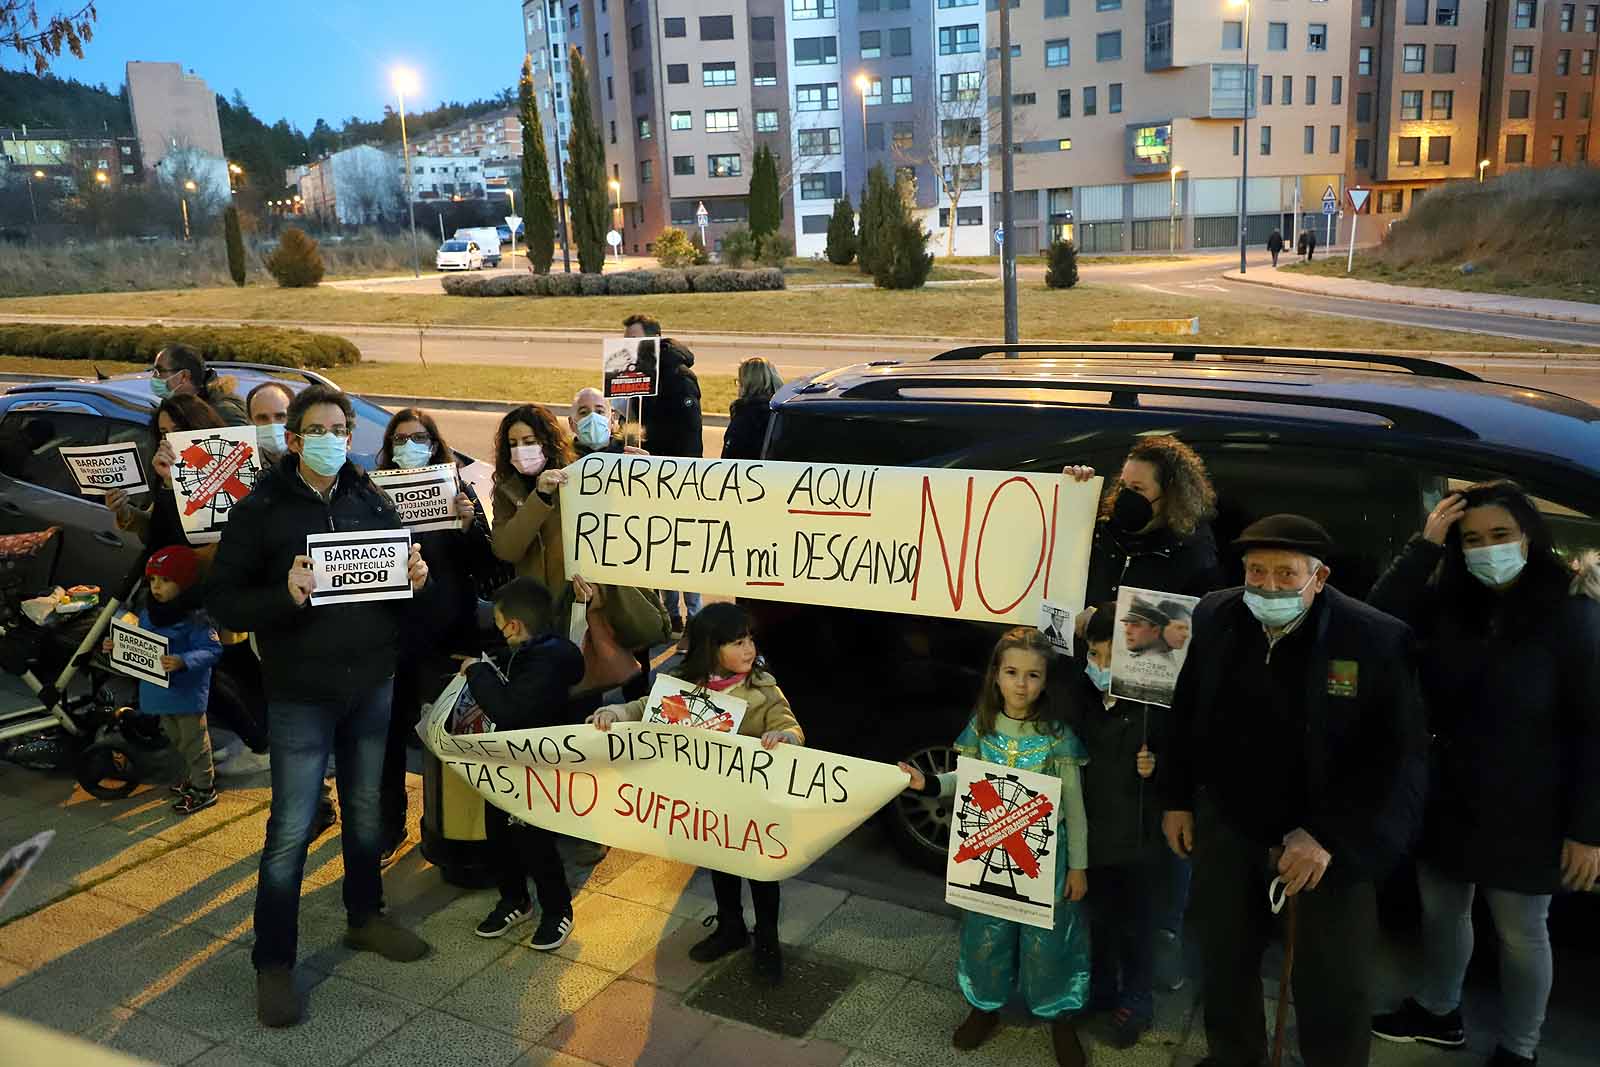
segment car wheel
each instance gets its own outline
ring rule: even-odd
[[[130,752],[116,742],[97,742],[88,746],[78,757],[75,768],[77,782],[91,795],[101,800],[121,799],[130,795],[140,784],[142,777]]]
[[[905,859],[923,869],[942,872],[945,868],[951,826],[953,805],[950,798],[931,798],[908,792],[898,795],[884,810],[892,838]],[[905,756],[904,761],[931,779],[942,773],[955,771],[958,755],[953,745],[942,743],[922,747]]]

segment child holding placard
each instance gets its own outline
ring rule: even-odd
[[[779,744],[804,744],[804,735],[783,693],[758,656],[748,612],[735,603],[706,604],[687,624],[688,647],[677,673],[683,680],[746,702],[746,708],[738,733],[759,739],[767,750]],[[744,920],[741,878],[714,870],[711,874],[718,912],[704,923],[716,929],[690,949],[690,957],[697,962],[708,963],[740,949],[751,941]],[[782,957],[778,940],[779,882],[750,880],[751,896],[755,911],[754,968],[758,976],[775,985],[782,980]],[[604,731],[617,721],[642,721],[648,697],[627,704],[602,707],[587,720]]]
[[[1066,840],[1066,863],[1057,862],[1055,923],[1048,930],[970,911],[963,915],[958,970],[959,985],[972,1010],[953,1035],[953,1045],[962,1051],[975,1049],[991,1036],[999,1022],[999,1012],[1019,987],[1033,1015],[1051,1021],[1052,1041],[1059,1064],[1082,1067],[1086,1059],[1073,1019],[1087,1005],[1090,981],[1087,920],[1078,903],[1087,895],[1087,826],[1080,773],[1089,755],[1069,726],[1070,686],[1045,687],[1053,656],[1051,643],[1036,629],[1018,626],[1002,635],[991,656],[974,715],[954,745],[960,755],[1061,778],[1062,837]],[[910,776],[909,790],[930,797],[953,795],[957,779],[954,771],[931,778],[904,762],[899,767]]]

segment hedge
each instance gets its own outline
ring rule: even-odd
[[[56,359],[90,359],[151,364],[159,350],[167,344],[182,342],[197,349],[209,361],[247,362],[306,368],[329,368],[360,363],[360,351],[353,343],[341,337],[292,329],[258,326],[230,327],[188,327],[45,324],[0,324],[0,354]]]
[[[609,274],[562,273],[479,276],[463,273],[442,278],[443,289],[448,295],[474,297],[520,296],[626,296],[656,294],[767,291],[785,289],[786,283],[782,270],[777,268],[738,270],[715,266],[698,266],[682,270],[670,269],[631,270]]]

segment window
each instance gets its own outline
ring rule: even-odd
[[[1288,33],[1288,24],[1283,22],[1269,22],[1267,47],[1269,51],[1283,51],[1287,49]]]
[[[1455,74],[1456,66],[1456,46],[1452,44],[1435,45],[1434,52],[1434,73],[1447,74]]]
[[[1343,76],[1332,76],[1330,99],[1331,104],[1337,106],[1342,105],[1343,89]]]
[[[1313,52],[1325,52],[1327,48],[1327,25],[1323,23],[1310,23],[1308,27],[1307,50]]]
[[[879,9],[879,0],[859,0],[858,5],[858,11],[865,13],[877,12]]]
[[[1560,135],[1554,135],[1551,140],[1550,161],[1553,163],[1559,163],[1563,162],[1564,149],[1564,138]]]
[[[1587,160],[1588,152],[1588,134],[1579,134],[1575,136],[1574,151],[1574,162],[1583,162]]]
[[[1045,0],[1045,18],[1069,16],[1069,0]],[[942,0],[940,6],[944,6]]]
[[[833,36],[826,37],[798,38],[794,40],[794,51],[796,66],[830,64],[838,62],[837,49],[837,38]]]
[[[724,40],[730,40],[734,39],[733,19],[731,15],[716,15],[714,16],[700,16],[699,22],[700,28],[700,37],[701,41]]]
[[[1566,76],[1570,74],[1571,62],[1571,49],[1560,49],[1557,55],[1556,64],[1556,74],[1559,76]]]
[[[1340,154],[1341,148],[1341,127],[1337,124],[1330,126],[1329,139],[1329,148],[1330,154],[1336,155]]]
[[[1513,24],[1516,29],[1535,29],[1536,21],[1537,0],[1515,0],[1514,17]]]
[[[873,59],[881,57],[881,30],[876,30],[860,31],[860,54],[862,59]]]
[[[1517,46],[1512,48],[1512,74],[1532,74],[1533,56],[1533,46]]]
[[[773,62],[758,62],[753,64],[752,75],[752,82],[755,87],[769,87],[777,85],[777,64]]]
[[[1426,25],[1428,21],[1430,4],[1428,0],[1405,0],[1405,24],[1410,25]]]
[[[1000,51],[998,47],[993,47],[988,50],[987,57],[990,61],[997,61],[1000,57]],[[1021,56],[1023,47],[1019,44],[1013,44],[1011,47],[1011,54],[1012,58],[1017,58]]]
[[[688,111],[674,111],[670,113],[669,128],[674,131],[692,130],[692,113]]]
[[[1453,118],[1453,90],[1435,90],[1431,92],[1430,107],[1430,118],[1434,120],[1449,120]]]
[[[779,128],[778,111],[774,109],[760,109],[755,112],[755,128],[758,133],[770,133],[777,132]]]
[[[611,53],[610,34],[606,32],[603,36],[603,54],[610,57]]]
[[[1586,49],[1582,51],[1580,59],[1580,74],[1584,76],[1589,76],[1593,74],[1595,63],[1595,50],[1591,49]]]
[[[734,132],[739,129],[739,109],[717,109],[705,111],[705,130],[709,133],[721,133]]]
[[[1422,90],[1405,90],[1400,93],[1400,116],[1402,120],[1420,120],[1422,116]]]
[[[802,215],[801,222],[801,233],[811,235],[828,233],[831,216],[826,214]]]
[[[1369,76],[1373,74],[1374,58],[1374,48],[1370,46],[1361,46],[1358,50],[1357,69],[1358,75]]]
[[[960,164],[959,169],[954,166],[947,166],[943,168],[943,176],[946,186],[956,187],[959,181],[959,191],[973,191],[981,189],[983,180],[983,164]]]
[[[1239,126],[1232,127],[1232,154],[1236,157],[1240,155],[1241,131]]]
[[[1305,154],[1312,154],[1315,150],[1315,126],[1311,125],[1306,125],[1303,130],[1303,150]]]
[[[1585,91],[1581,99],[1579,117],[1586,119],[1590,118],[1592,113],[1593,94],[1592,91]]]
[[[640,160],[640,180],[641,184],[650,184],[653,180],[653,161],[649,159]]]
[[[1268,156],[1271,154],[1272,137],[1272,129],[1270,125],[1260,127],[1260,156]]]
[[[1520,164],[1526,162],[1526,135],[1522,134],[1506,136],[1505,162]]]
[[[1376,0],[1359,0],[1359,25],[1363,28],[1370,28],[1374,25]]]
[[[1241,50],[1243,46],[1242,21],[1223,21],[1222,26],[1222,50]]]
[[[1115,11],[1122,9],[1122,0],[1096,0],[1095,8],[1097,12]]]
[[[630,82],[633,95],[641,95],[648,92],[649,84],[648,71],[644,67],[630,72]]]
[[[1070,65],[1070,39],[1063,38],[1045,41],[1045,67],[1064,67]]]
[[[663,20],[663,30],[665,38],[681,38],[686,37],[686,19],[681,17],[670,17]],[[635,48],[639,47],[643,37],[636,35],[637,27],[630,27],[630,44]]]
[[[4,434],[10,441],[31,443],[32,447],[18,446],[12,459],[5,464],[6,475],[53,492],[75,498],[83,496],[60,454],[60,448],[132,441],[139,444],[142,459],[148,464],[151,452],[144,442],[149,440],[141,427],[122,420],[69,412],[44,410],[20,411],[14,409],[3,419]],[[84,497],[97,502],[101,497]]]
[[[866,147],[870,150],[882,150],[884,146],[884,125],[880,122],[866,123],[865,132]]]
[[[1293,76],[1285,75],[1282,79],[1282,90],[1280,100],[1281,104],[1286,105],[1293,105]]]
[[[867,88],[864,94],[864,101],[867,106],[878,106],[882,104],[883,87],[881,77],[868,78]]]
[[[695,158],[691,156],[673,156],[673,173],[677,176],[691,176],[695,174]]]
[[[1062,89],[1058,91],[1058,118],[1068,118],[1072,117],[1071,93],[1070,89]]]
[[[798,155],[805,157],[815,157],[841,154],[841,132],[839,128],[798,130]]]
[[[939,9],[950,9],[967,6],[976,6],[980,0],[939,0],[938,5]]]
[[[912,40],[910,27],[890,28],[890,56],[908,56],[912,54]]]
[[[1441,0],[1436,9],[1435,20],[1437,25],[1444,26],[1455,26],[1458,22],[1459,4],[1460,0]]]
[[[1595,33],[1600,25],[1600,5],[1591,4],[1586,6],[1584,22],[1584,33]]]
[[[1274,79],[1272,75],[1262,75],[1261,98],[1262,105],[1271,105],[1273,102],[1273,93]]]
[[[736,84],[736,68],[733,62],[704,63],[702,69],[704,86],[731,86]]]
[[[1098,33],[1096,39],[1096,55],[1097,61],[1114,61],[1122,59],[1122,35],[1121,30]]]
[[[1513,90],[1508,94],[1507,111],[1507,117],[1511,119],[1525,119],[1529,117],[1530,111],[1530,92],[1526,90]]]
[[[1398,142],[1397,162],[1398,166],[1414,167],[1420,165],[1421,137],[1399,137]]]
[[[1318,80],[1316,76],[1307,76],[1305,80],[1306,82],[1305,97],[1305,104],[1311,106],[1317,104],[1317,86]]]
[[[839,172],[824,172],[804,175],[801,180],[801,200],[836,199],[842,196],[842,187],[843,175]]]
[[[939,81],[941,102],[948,103],[960,101],[965,102],[977,101],[981,92],[983,73],[979,71],[966,71],[954,74],[942,74]]]
[[[791,9],[793,20],[810,20],[832,18],[836,17],[835,0],[793,0]]]
[[[912,102],[913,95],[912,80],[911,76],[894,76],[891,80],[891,103],[900,104],[907,104]]]
[[[1376,211],[1380,214],[1395,214],[1404,211],[1403,201],[1404,190],[1395,191],[1379,191]]]
[[[911,150],[914,146],[915,136],[913,122],[897,121],[892,124],[892,139],[893,147],[902,152]]]
[[[643,140],[651,139],[652,135],[650,120],[648,117],[641,117],[636,120],[636,131],[638,139]]]
[[[971,53],[979,51],[979,28],[977,24],[941,27],[938,32],[939,54],[944,55]]]
[[[839,109],[839,89],[836,83],[827,84],[799,85],[796,92],[796,110],[803,112],[816,112]]]
[[[1121,83],[1111,83],[1108,87],[1108,111],[1113,114],[1118,114],[1122,112],[1122,93],[1123,87]]]
[[[1371,169],[1371,139],[1359,138],[1354,141],[1354,165],[1360,169]]]
[[[983,226],[983,212],[981,206],[972,207],[957,207],[956,212],[956,226]],[[950,228],[950,208],[940,208],[939,213],[939,228]]]
[[[1558,119],[1565,119],[1567,111],[1567,93],[1563,91],[1554,93],[1553,102],[1553,118]]]
[[[750,36],[752,41],[775,41],[775,16],[753,16],[750,21]]]
[[[708,156],[708,176],[714,178],[738,177],[742,174],[741,157],[737,154],[714,154]]]
[[[941,120],[941,137],[945,144],[951,146],[976,145],[981,142],[981,119],[970,117]]]
[[[1403,45],[1403,60],[1402,67],[1403,73],[1424,73],[1426,49],[1425,45],[1417,44]]]
[[[687,84],[689,80],[689,69],[687,64],[669,64],[667,68],[668,84]]]
[[[1092,116],[1097,114],[1097,88],[1093,86],[1085,86],[1082,91],[1082,107],[1084,116]]]
[[[1430,164],[1449,165],[1451,155],[1451,138],[1447,136],[1434,136],[1429,138],[1428,145],[1428,161]]]
[[[606,81],[606,99],[610,100],[614,99],[614,88],[612,76],[607,76]],[[557,85],[557,95],[560,96],[561,87]]]
[[[1575,5],[1571,4],[1563,4],[1560,10],[1560,28],[1561,32],[1571,32],[1574,26],[1575,14]]]

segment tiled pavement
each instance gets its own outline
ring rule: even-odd
[[[0,1014],[30,1020],[155,1062],[220,1067],[376,1065],[563,1067],[690,1064],[818,1067],[959,1064],[1026,1067],[1053,1063],[1047,1031],[1020,1018],[975,1054],[953,1054],[948,1037],[966,1009],[954,983],[955,918],[936,903],[923,911],[801,878],[784,885],[782,937],[796,963],[806,958],[845,976],[846,990],[796,1039],[754,1028],[692,1007],[715,971],[748,964],[737,958],[707,969],[685,956],[712,904],[707,878],[679,864],[615,851],[590,873],[576,900],[575,938],[556,954],[541,954],[511,940],[479,940],[470,929],[492,904],[491,894],[447,887],[414,848],[385,875],[391,909],[431,941],[436,952],[423,962],[402,966],[343,949],[338,834],[324,835],[313,847],[303,901],[299,977],[308,994],[308,1017],[300,1027],[268,1032],[255,1023],[248,945],[256,859],[264,828],[266,792],[262,787],[229,789],[217,806],[184,820],[171,814],[165,792],[146,790],[125,801],[97,802],[63,780],[4,766],[0,771],[0,843],[52,826],[59,835],[5,910],[14,918],[0,926]],[[1095,1067],[1187,1067],[1204,1052],[1191,993],[1160,996],[1157,1027],[1135,1049],[1121,1051],[1090,1041]],[[1381,1067],[1439,1067],[1464,1061],[1413,1048],[1381,1046],[1372,1060]],[[807,989],[792,985],[778,993],[803,1009]],[[1543,1060],[1558,1067],[1586,1061],[1557,1054]]]

